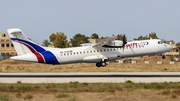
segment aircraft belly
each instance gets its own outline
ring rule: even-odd
[[[110,61],[114,60],[118,58],[118,55],[112,55],[107,57],[109,60]],[[119,57],[121,57],[120,55]]]
[[[92,63],[96,63],[101,62],[101,61],[103,57],[98,55],[94,55],[92,56],[88,56],[83,58],[83,62]]]
[[[59,59],[59,63],[62,64],[76,63],[78,63],[82,62],[82,57],[72,56],[69,56],[65,57],[60,57]]]

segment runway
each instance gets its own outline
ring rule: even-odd
[[[180,80],[180,72],[99,72],[77,73],[79,72],[75,73],[74,72],[72,73],[0,73],[0,83],[17,83],[17,81],[21,81],[23,83],[68,83],[72,81],[73,82],[77,81],[81,83],[85,82],[90,83],[123,83],[128,80],[130,80],[134,82],[134,83],[138,83],[142,82],[142,83],[161,82],[179,82]]]

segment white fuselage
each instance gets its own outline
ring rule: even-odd
[[[108,48],[104,47],[103,49],[96,49],[92,47],[89,46],[83,47],[67,48],[63,49],[53,48],[55,49],[48,48],[46,49],[52,52],[56,57],[57,58],[59,63],[61,64],[76,63],[83,62],[96,63],[100,62],[103,58],[106,59],[106,58],[110,61],[119,58],[134,57],[139,56],[150,55],[161,54],[169,51],[173,48],[169,45],[164,43],[157,43],[161,41],[161,40],[154,39],[152,40],[134,41],[130,42],[127,43],[124,48]]]
[[[64,49],[58,48],[45,48],[46,50],[45,52],[37,53],[29,53],[25,55],[23,55],[12,57],[10,58],[13,60],[25,61],[36,62],[51,64],[60,64],[79,63],[85,62],[90,63],[100,63],[100,62],[105,60],[110,61],[114,60],[118,58],[134,57],[139,56],[149,55],[162,54],[171,50],[173,48],[169,45],[164,43],[160,40],[156,39],[152,39],[154,40],[150,40],[136,41],[128,42],[124,47],[118,48],[106,48],[106,47],[99,49],[97,49],[91,46],[80,47],[68,48],[62,48]]]

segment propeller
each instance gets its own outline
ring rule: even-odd
[[[125,35],[125,33],[122,39],[123,43],[123,50],[124,52],[124,47],[127,43]],[[135,53],[131,46],[130,47],[132,52]]]
[[[124,47],[127,43],[125,35],[125,33],[123,37],[122,38],[123,44],[122,48],[123,46],[123,50],[124,52]]]
[[[127,44],[126,38],[124,33],[124,35],[122,39],[123,43],[123,46],[124,48],[125,44]]]

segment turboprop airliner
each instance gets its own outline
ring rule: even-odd
[[[43,47],[30,40],[25,36],[21,30],[16,28],[12,28],[7,30],[10,37],[17,53],[17,56],[14,56],[10,58],[13,60],[24,61],[42,63],[51,64],[55,65],[56,64],[60,64],[81,63],[83,62],[88,63],[96,63],[97,68],[98,67],[105,67],[107,61],[111,61],[119,58],[134,57],[148,55],[162,54],[162,58],[165,59],[165,52],[169,52],[172,48],[171,46],[158,39],[152,39],[148,40],[134,41],[128,42],[125,40],[125,36],[122,40],[114,40],[118,37],[116,36],[112,36],[108,38],[101,42],[94,44],[88,44],[82,47],[64,48],[55,48]]]

